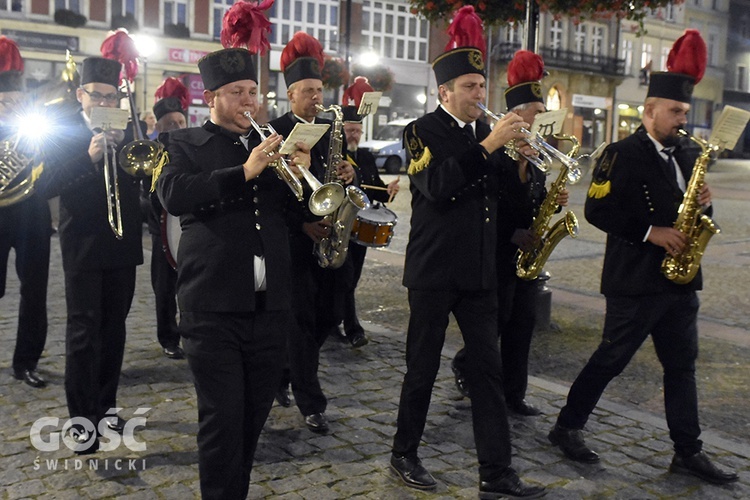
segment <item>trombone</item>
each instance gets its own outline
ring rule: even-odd
[[[119,155],[115,154],[115,144],[108,144],[105,133],[104,173],[105,187],[108,204],[108,221],[113,232],[118,240],[123,238],[122,216],[118,183],[118,160],[121,169],[130,175],[139,178],[151,176],[155,168],[163,158],[164,148],[162,144],[155,141],[145,140],[136,114],[134,98],[129,83],[126,79],[126,90],[130,105],[131,119],[135,140],[128,143],[121,149]]]
[[[344,187],[337,183],[322,184],[307,168],[299,167],[303,177],[313,191],[308,204],[311,211],[314,215],[321,216],[327,215],[333,212],[342,204],[345,197]],[[303,186],[293,172],[284,158],[280,158],[279,161],[271,164],[279,177],[283,181],[288,185],[299,201],[303,200]],[[261,140],[265,140],[267,136],[264,129],[272,134],[276,132],[270,124],[261,127],[253,118],[248,111],[243,113],[249,120],[252,126],[260,136]]]

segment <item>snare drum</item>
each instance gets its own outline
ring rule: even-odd
[[[181,229],[179,217],[169,214],[166,210],[162,210],[160,218],[160,223],[162,244],[162,248],[165,254],[167,260],[173,269],[177,270],[177,262],[178,248],[182,230]]]
[[[351,239],[361,245],[371,247],[387,247],[392,239],[394,228],[398,220],[395,213],[379,203],[375,203],[369,208],[358,211],[357,218],[352,228],[352,234]]]

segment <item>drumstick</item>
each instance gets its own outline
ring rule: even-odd
[[[391,203],[396,194],[396,190],[392,191],[390,195],[387,203]],[[397,184],[400,179],[400,175],[399,175],[396,180]]]
[[[370,189],[387,191],[388,188],[379,186],[365,184],[361,184],[360,187],[367,189]]]

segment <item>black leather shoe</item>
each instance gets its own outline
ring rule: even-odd
[[[312,432],[321,433],[327,432],[329,429],[327,419],[324,413],[315,413],[305,417],[305,422],[307,426]]]
[[[525,399],[520,401],[508,402],[507,406],[510,411],[518,415],[525,416],[537,416],[542,414],[541,410],[529,403]]]
[[[288,385],[283,385],[285,386],[279,388],[276,393],[275,398],[278,404],[284,407],[291,407],[291,400]]]
[[[670,472],[683,474],[692,475],[711,483],[720,485],[734,482],[738,480],[737,473],[724,471],[718,468],[713,464],[705,453],[701,451],[693,455],[686,457],[676,454],[674,456],[670,466]]]
[[[523,482],[512,468],[508,468],[500,477],[492,481],[480,481],[479,494],[479,498],[492,500],[502,498],[514,498],[533,499],[541,497],[547,493],[544,487],[528,485]]]
[[[348,337],[348,339],[353,347],[358,348],[367,345],[369,341],[364,332],[359,331]]]
[[[42,388],[46,386],[46,382],[35,370],[31,369],[25,369],[21,370],[14,370],[14,376],[16,379],[24,381],[28,385],[35,388]]]
[[[74,424],[67,430],[67,437],[74,442],[73,451],[78,455],[86,455],[96,453],[99,448],[99,444],[98,437],[95,432],[89,432],[81,424]]]
[[[408,487],[426,490],[434,489],[437,483],[431,475],[421,464],[421,460],[417,458],[400,457],[392,454],[390,464],[392,469]]]
[[[470,398],[470,393],[468,383],[460,369],[455,366],[455,362],[451,362],[451,367],[454,374],[456,388],[465,398]]]
[[[560,448],[568,458],[577,461],[587,463],[596,463],[600,460],[598,454],[587,447],[584,440],[582,430],[574,429],[569,429],[556,424],[548,436],[549,441]]]
[[[172,359],[184,359],[185,355],[183,349],[178,345],[176,346],[168,346],[163,348],[163,352],[166,357]]]
[[[121,434],[127,421],[124,419],[116,415],[110,416],[105,417],[106,422],[108,428],[116,432]]]

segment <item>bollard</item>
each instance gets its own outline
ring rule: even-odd
[[[536,309],[536,317],[535,330],[540,331],[548,330],[550,328],[551,320],[551,290],[545,285],[550,278],[550,274],[543,270],[535,280],[538,288],[537,292]]]

